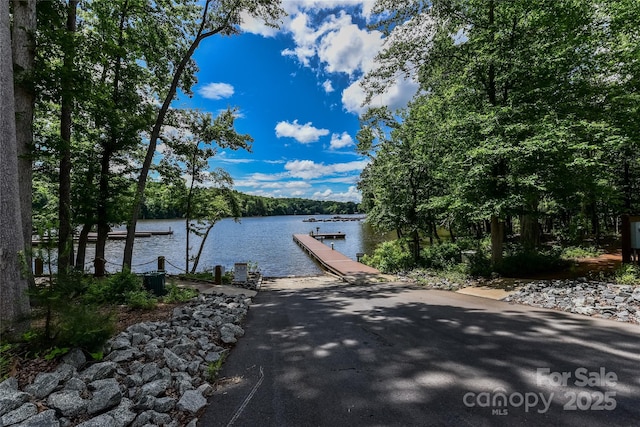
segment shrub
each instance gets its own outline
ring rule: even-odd
[[[14,356],[14,345],[7,343],[3,344],[0,344],[0,383],[9,376],[10,370]]]
[[[163,301],[166,303],[184,302],[190,300],[198,295],[198,291],[188,288],[181,288],[172,283],[166,286],[167,294],[163,297]]]
[[[392,273],[409,270],[416,265],[411,254],[406,248],[401,240],[395,240],[382,243],[376,247],[373,255],[366,255],[362,258],[362,262],[379,270],[384,273]]]
[[[79,347],[89,351],[99,350],[115,331],[115,318],[111,312],[103,313],[95,306],[82,303],[67,304],[67,308],[58,314],[53,331],[53,340],[52,344],[60,348],[71,347]]]
[[[457,244],[450,242],[444,242],[439,244],[429,246],[423,249],[421,252],[422,261],[425,267],[438,270],[446,270],[450,269],[461,262],[461,249]]]
[[[602,251],[594,247],[569,246],[563,249],[561,255],[562,259],[575,259],[592,257],[596,257],[602,254]]]
[[[616,270],[615,275],[615,279],[618,284],[627,285],[636,285],[640,283],[640,267],[634,264],[623,264]]]
[[[222,284],[229,285],[233,282],[233,271],[228,271],[221,277],[222,281]]]
[[[140,277],[128,271],[121,271],[102,280],[94,280],[89,286],[84,296],[85,300],[89,303],[102,304],[127,304],[127,294],[131,292],[143,291],[142,281]]]
[[[125,294],[125,303],[130,307],[135,309],[139,309],[150,310],[156,307],[158,300],[150,293],[141,289],[139,290],[130,291]]]
[[[539,273],[546,273],[561,270],[570,267],[570,262],[561,258],[559,250],[554,249],[544,251],[515,251],[504,257],[502,263],[496,269],[499,273],[505,276],[522,276],[531,275]]]

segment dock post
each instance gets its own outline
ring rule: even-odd
[[[158,256],[157,263],[158,267],[157,270],[160,271],[165,271],[165,257],[163,256]]]
[[[215,268],[215,272],[214,281],[216,285],[221,285],[222,283],[222,266],[220,265],[216,265]]]
[[[34,274],[36,276],[42,276],[43,274],[43,261],[41,258],[35,257],[37,258],[34,258],[35,265]]]
[[[105,260],[101,258],[95,258],[94,261],[94,276],[97,277],[104,277],[105,275],[105,266],[106,260]]]

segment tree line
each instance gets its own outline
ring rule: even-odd
[[[276,198],[244,194],[233,190],[232,194],[238,206],[238,217],[268,216],[283,215],[319,215],[326,214],[337,215],[358,213],[358,204],[351,202],[343,202],[325,201],[297,198]],[[186,213],[185,206],[186,187],[179,184],[168,186],[160,182],[148,182],[140,218],[149,219],[161,219],[184,218]],[[197,189],[200,198],[205,199],[212,198],[218,190],[214,188],[201,187]]]
[[[640,35],[637,24],[640,14],[640,2],[633,0],[519,0],[411,1],[378,0],[373,13],[388,12],[372,25],[387,35],[384,50],[377,56],[378,68],[367,75],[364,84],[370,100],[399,78],[413,76],[420,87],[409,107],[395,113],[385,108],[370,109],[362,118],[357,149],[371,158],[371,164],[363,171],[359,185],[369,220],[384,230],[395,230],[408,240],[417,259],[424,239],[439,240],[437,229],[446,227],[453,235],[490,236],[493,267],[501,265],[507,236],[516,236],[522,250],[539,252],[543,238],[579,242],[617,231],[618,215],[640,211],[640,120]]]

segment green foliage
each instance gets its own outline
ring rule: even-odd
[[[223,365],[226,358],[226,353],[222,353],[219,359],[214,362],[209,363],[207,367],[207,377],[208,381],[212,382],[216,380]]]
[[[376,60],[378,67],[365,76],[364,85],[369,100],[382,93],[402,75],[417,75],[421,92],[405,110],[396,113],[374,108],[362,117],[358,149],[372,159],[361,175],[362,204],[371,223],[384,230],[397,230],[400,236],[434,237],[433,224],[453,225],[459,235],[482,235],[490,232],[485,223],[493,220],[492,260],[499,264],[507,234],[517,235],[523,244],[534,253],[541,243],[540,228],[565,243],[581,244],[590,236],[599,237],[603,223],[613,231],[618,213],[639,210],[640,163],[635,153],[640,133],[636,118],[640,69],[638,65],[639,35],[631,17],[638,14],[637,2],[618,0],[604,2],[582,1],[497,1],[431,2],[387,0],[377,2],[373,12],[380,14],[374,26],[391,36]],[[553,255],[542,249],[540,258],[529,254],[511,254],[511,261],[524,265],[527,258],[534,264],[527,270],[558,267]],[[495,229],[496,222],[508,224],[506,234]]]
[[[141,289],[137,290],[129,291],[125,293],[125,303],[130,307],[135,309],[152,310],[157,306],[158,300],[149,292]]]
[[[616,271],[614,275],[615,279],[618,284],[625,285],[636,285],[640,284],[640,266],[633,264],[622,264]]]
[[[12,364],[13,359],[15,356],[14,352],[15,348],[15,345],[8,343],[0,343],[0,382],[7,378],[9,374],[9,370]]]
[[[603,253],[603,251],[599,249],[592,246],[587,247],[583,246],[570,246],[562,249],[561,257],[568,260],[584,258],[597,257]]]
[[[104,355],[103,351],[95,351],[97,352],[93,352],[89,353],[92,359],[96,361],[100,361],[103,359]]]
[[[44,356],[44,359],[48,361],[51,360],[55,359],[57,357],[62,356],[68,353],[70,349],[69,347],[65,347],[61,348],[57,347],[54,347],[48,351]]]
[[[233,271],[228,271],[223,274],[221,278],[222,282],[222,284],[229,285],[233,282]]]
[[[142,280],[139,276],[128,271],[122,271],[101,280],[95,280],[89,286],[84,296],[85,301],[89,303],[102,304],[124,304],[128,303],[128,294],[143,291]]]
[[[406,271],[415,265],[413,257],[407,247],[406,242],[399,239],[394,241],[384,242],[377,246],[373,255],[366,255],[362,258],[362,262],[379,270],[384,273],[394,273],[402,271]]]
[[[423,249],[421,253],[421,263],[427,268],[438,270],[445,270],[450,269],[455,265],[461,263],[461,249],[457,244],[450,242],[443,242],[443,243],[431,245]]]
[[[524,277],[531,275],[560,271],[569,267],[571,263],[561,257],[561,253],[558,248],[536,251],[525,251],[518,247],[506,256],[505,256],[501,265],[497,266],[496,270],[504,276],[511,277]]]
[[[353,202],[340,202],[293,198],[274,198],[244,194],[233,190],[234,196],[238,202],[240,217],[288,215],[343,215],[354,214],[360,212],[360,206]],[[187,189],[183,181],[175,180],[170,183],[150,181],[146,186],[144,203],[142,209],[142,218],[154,219],[175,218],[185,217],[185,201],[187,194]],[[209,188],[202,188],[198,190],[204,198],[214,197],[217,189]]]
[[[104,312],[96,306],[76,302],[67,304],[67,308],[59,313],[57,317],[52,343],[59,348],[74,347],[78,347],[90,351],[94,351],[99,350],[106,341],[112,336],[115,331],[115,316],[110,312]]]
[[[186,288],[181,288],[172,283],[166,286],[167,294],[162,298],[163,302],[168,303],[186,302],[190,300],[198,295],[198,291],[194,289]]]

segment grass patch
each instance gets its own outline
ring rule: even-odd
[[[640,284],[640,267],[636,265],[632,264],[623,264],[615,271],[614,276],[616,283],[623,285],[636,285]]]
[[[206,374],[208,381],[212,382],[216,380],[221,370],[223,365],[226,358],[226,353],[222,353],[219,359],[214,362],[209,363],[207,367],[207,374]]]
[[[11,367],[15,356],[14,350],[16,345],[8,343],[3,343],[5,344],[0,344],[0,382],[5,380],[9,376]]]
[[[604,253],[604,251],[592,246],[587,247],[581,246],[570,246],[562,249],[561,258],[568,260],[573,260],[577,259],[586,258],[597,257]]]

